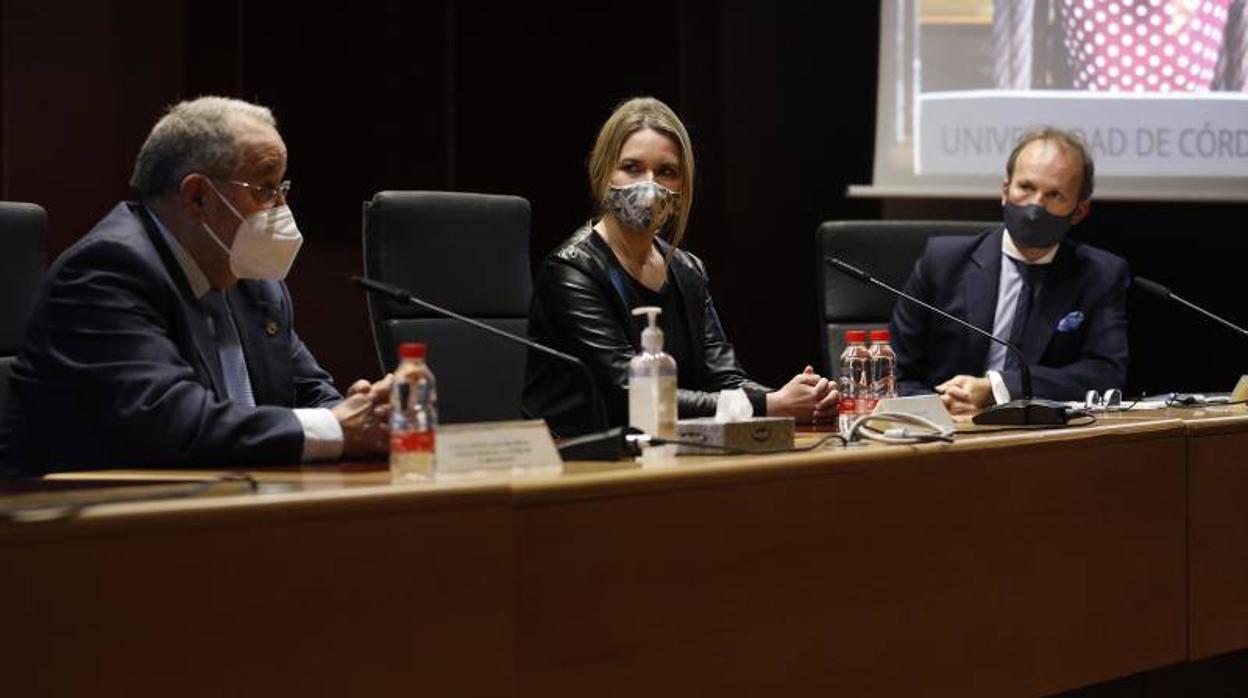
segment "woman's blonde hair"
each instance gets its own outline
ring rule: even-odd
[[[678,247],[684,236],[693,197],[694,157],[688,133],[679,118],[666,104],[652,97],[636,97],[621,103],[602,126],[588,160],[588,169],[591,192],[600,215],[609,189],[611,176],[616,167],[623,144],[634,133],[647,128],[668,136],[678,148],[680,159],[680,195],[678,201],[677,215],[664,224],[663,229],[674,248]]]

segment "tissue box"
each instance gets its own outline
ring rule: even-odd
[[[794,420],[790,417],[756,417],[738,421],[719,422],[710,417],[679,420],[677,426],[677,440],[702,443],[757,453],[775,452],[791,449],[794,444]],[[701,448],[681,444],[677,450],[677,455],[698,455],[725,454],[721,449]]]

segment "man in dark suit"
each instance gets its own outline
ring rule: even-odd
[[[1088,389],[1121,388],[1125,383],[1128,357],[1125,300],[1130,275],[1126,261],[1105,251],[1066,239],[1067,230],[1088,216],[1094,183],[1093,162],[1077,136],[1057,129],[1042,129],[1025,135],[1011,153],[1002,187],[1003,225],[974,236],[931,238],[905,286],[909,293],[1019,346],[1032,375],[1034,397],[1080,401]],[[891,323],[893,347],[898,358],[899,393],[938,392],[952,413],[968,413],[1022,396],[1018,359],[1003,347],[904,300],[895,305]]]
[[[387,443],[384,400],[389,381],[356,381],[344,399],[293,330],[291,299],[283,280],[303,239],[286,204],[286,149],[268,109],[237,100],[207,97],[175,105],[155,126],[138,154],[131,184],[141,202],[120,204],[50,266],[35,304],[23,347],[12,369],[10,394],[0,425],[0,472],[33,475],[50,471],[112,467],[245,465],[385,454]]]

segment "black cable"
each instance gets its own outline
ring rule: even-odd
[[[1168,398],[1165,403],[1167,408],[1186,409],[1201,409],[1211,407],[1217,407],[1248,404],[1248,400],[1242,400],[1222,402],[1200,401],[1188,401],[1176,398]]]
[[[839,433],[831,433],[808,445],[778,450],[758,451],[707,443],[675,439],[666,439],[658,437],[650,437],[648,443],[655,446],[670,445],[684,446],[718,451],[731,455],[756,455],[812,451],[822,446],[832,439],[839,439],[843,445],[848,445],[848,441]],[[700,455],[698,454],[685,454],[689,455]]]
[[[1099,419],[1094,413],[1084,410],[1072,411],[1071,416],[1077,418],[1081,417],[1088,418],[1087,422],[1073,424],[1068,422],[1067,426],[1083,427],[1087,426],[1091,426],[1097,423]]]
[[[839,439],[842,446],[848,446],[850,441],[838,432],[833,432],[821,438],[812,444],[806,446],[789,449],[789,451],[796,452],[812,451],[822,446],[832,439]]]
[[[1112,406],[1100,405],[1091,407],[1099,407],[1102,411],[1107,412],[1130,411],[1140,402],[1146,400],[1146,391],[1142,390],[1137,398],[1128,404],[1120,404],[1116,406]]]
[[[674,439],[667,439],[659,437],[649,437],[648,441],[644,442],[649,445],[662,446],[667,445],[684,446],[693,447],[717,451],[732,455],[748,454],[753,453],[764,453],[762,452],[753,452],[735,447],[723,446],[723,445]]]

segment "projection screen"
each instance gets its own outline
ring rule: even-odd
[[[998,196],[1008,153],[1021,133],[1042,124],[1070,128],[1081,134],[1091,149],[1098,170],[1098,199],[1243,201],[1248,194],[1248,0],[882,0],[874,171],[872,185],[850,187],[851,196]]]

